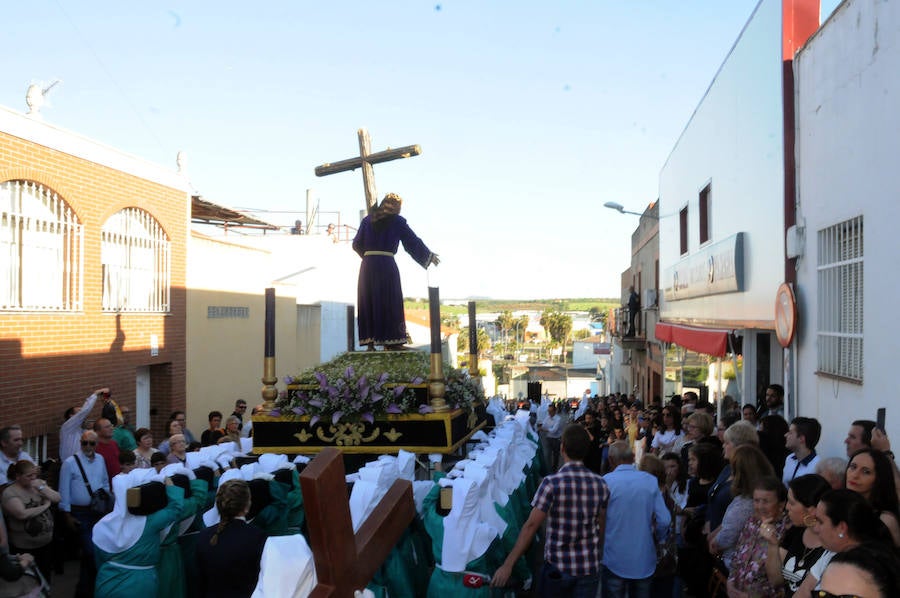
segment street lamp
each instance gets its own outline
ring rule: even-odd
[[[518,362],[519,356],[518,357],[519,347],[518,332],[520,324],[521,323],[517,320],[515,324],[515,346],[514,353],[516,361]]]
[[[648,218],[653,219],[659,220],[659,216],[645,213],[641,213],[624,209],[624,206],[616,202],[610,202],[612,201],[604,203],[604,207],[611,209],[623,214],[630,214]]]

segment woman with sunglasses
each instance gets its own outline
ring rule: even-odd
[[[878,544],[866,544],[839,554],[835,555],[828,567],[824,572],[820,590],[813,593],[814,598],[845,598],[849,596],[872,598],[891,598],[900,595],[900,561],[895,550]]]

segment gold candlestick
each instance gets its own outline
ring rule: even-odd
[[[261,391],[261,395],[263,400],[264,413],[268,413],[275,408],[275,400],[278,396],[278,392],[275,386],[277,379],[275,375],[275,357],[264,357],[264,374],[261,380],[264,386]]]
[[[430,400],[430,405],[435,412],[449,411],[449,407],[444,398],[446,387],[443,372],[442,353],[431,353],[430,358],[430,370],[429,383],[428,387]]]

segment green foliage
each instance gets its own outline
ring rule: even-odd
[[[527,315],[523,315],[518,318],[518,324],[517,331],[518,329],[518,334],[523,335],[519,338],[524,338],[524,333],[530,321],[529,316]],[[514,321],[514,327],[516,325]]]
[[[511,311],[505,310],[499,314],[496,323],[501,332],[505,333],[512,329],[514,325],[514,319]]]
[[[581,329],[573,332],[573,340],[580,340],[591,336],[591,331],[587,329]]]
[[[490,339],[487,333],[483,328],[479,328],[476,332],[478,353],[482,354],[491,347]],[[461,353],[469,353],[469,327],[463,327],[460,331],[457,340],[457,350]]]
[[[543,299],[527,300],[492,299],[479,299],[476,304],[478,312],[529,311],[579,311],[588,312],[591,307],[597,307],[605,314],[609,308],[620,306],[621,302],[618,298],[570,298],[566,299],[548,300]],[[451,315],[463,315],[467,313],[467,304],[453,305],[441,304],[441,313]],[[407,297],[403,300],[406,309],[428,309],[428,304],[426,300],[419,300]]]
[[[389,414],[415,413],[418,404],[415,392],[409,387],[425,383],[430,371],[430,354],[418,351],[383,352],[345,353],[331,361],[304,372],[297,376],[286,376],[283,381],[289,387],[276,401],[276,408],[271,415],[286,417],[310,416],[312,426],[321,419],[333,423],[366,421],[370,423],[377,417]],[[471,410],[473,400],[483,400],[484,394],[477,382],[469,377],[467,372],[449,367],[445,364],[445,399],[451,407]],[[419,413],[431,412],[430,406],[422,405],[417,409]]]
[[[685,385],[690,386],[705,384],[708,374],[708,368],[701,366],[685,366],[683,369],[683,380]]]
[[[540,323],[550,335],[551,339],[555,342],[561,344],[565,343],[572,328],[572,319],[569,315],[556,311],[545,311],[540,318]]]
[[[459,329],[459,320],[457,316],[451,314],[447,314],[441,313],[440,321],[442,326],[458,331]]]

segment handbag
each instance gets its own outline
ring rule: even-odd
[[[114,507],[114,499],[112,495],[103,488],[98,488],[96,491],[92,490],[90,483],[88,482],[86,474],[78,455],[74,455],[77,464],[81,473],[85,485],[90,496],[90,510],[95,516],[102,517],[111,512]]]
[[[673,514],[671,520],[666,539],[656,543],[657,566],[653,577],[667,577],[676,574],[678,562],[677,554],[676,529],[675,515]]]

